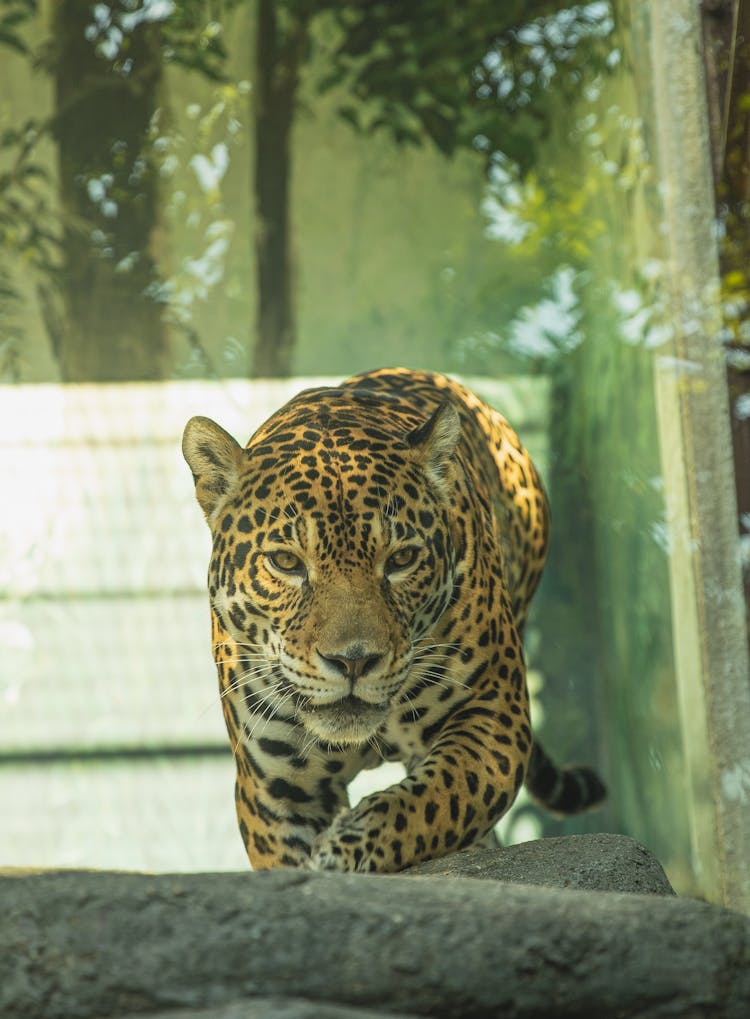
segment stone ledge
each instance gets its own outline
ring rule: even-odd
[[[397,1019],[501,1016],[513,1019],[628,1015],[629,1019],[686,1016],[744,1019],[750,1014],[750,918],[705,903],[668,895],[597,891],[454,877],[346,875],[289,871],[231,874],[151,875],[97,872],[6,873],[0,880],[0,1014],[5,1019],[131,1019],[145,1014],[157,1019]],[[557,879],[572,884],[600,865],[614,874],[643,863],[643,848],[612,837],[598,836],[457,856],[454,864],[486,876],[526,857],[526,876],[541,875],[551,853],[557,857]]]
[[[375,1011],[350,1005],[343,1006],[321,1001],[312,1002],[297,998],[279,997],[244,999],[208,1009],[183,1009],[147,1013],[149,1019],[420,1019],[415,1013]],[[118,1016],[117,1019],[144,1019],[144,1013],[131,1013],[126,1016]]]
[[[464,877],[566,888],[665,895],[675,894],[660,863],[644,846],[627,836],[608,834],[591,834],[548,838],[498,849],[469,850],[413,867],[404,874],[419,876]]]

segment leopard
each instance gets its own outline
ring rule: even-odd
[[[251,867],[389,873],[485,843],[524,785],[533,798],[555,814],[568,815],[600,805],[607,790],[592,767],[557,767],[532,732],[522,639],[530,603],[545,566],[550,534],[550,506],[539,473],[509,422],[465,385],[444,374],[401,367],[366,371],[335,386],[304,389],[262,424],[244,447],[211,418],[195,416],[185,426],[182,447],[213,540],[208,577],[212,644],[222,708],[236,768],[235,799],[237,822]],[[385,761],[402,762],[404,778],[350,805],[347,787],[358,774]]]

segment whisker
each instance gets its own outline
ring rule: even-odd
[[[265,677],[273,675],[273,664],[266,663],[262,666],[257,666],[244,672],[225,688],[218,690],[218,698],[220,703],[228,696],[233,694],[246,687],[252,686],[254,682]],[[286,681],[282,678],[275,683],[261,688],[255,693],[259,696],[267,696],[282,687]],[[199,717],[203,717],[215,705],[215,697],[200,711]]]
[[[274,671],[274,670],[279,663],[266,660],[250,664],[240,673],[238,679],[248,675]]]
[[[367,738],[367,743],[375,752],[382,762],[386,760],[385,750],[378,737],[378,733],[376,733]]]
[[[253,680],[262,677],[254,676],[242,682],[236,683],[220,692],[220,700],[222,700],[227,696],[238,692],[247,687],[251,687]],[[279,681],[276,683],[253,691],[255,695],[259,697],[262,695],[266,697],[273,694],[281,689],[284,685],[285,681]]]
[[[400,704],[406,704],[412,715],[414,721],[418,721],[418,707],[413,699],[405,691],[397,703]]]
[[[305,734],[306,738],[304,743],[300,752],[303,757],[310,759],[314,757],[318,759],[323,756],[319,748],[319,744],[316,736],[308,731],[306,731]]]
[[[419,649],[421,651],[440,648],[450,648],[457,651],[461,645],[455,642],[442,642],[424,643],[428,638],[419,638],[411,643],[411,647]]]
[[[211,699],[200,711],[197,717],[202,718],[215,706],[217,698],[220,705],[226,697],[237,692],[244,687],[251,685],[252,679],[246,682],[233,684],[232,686],[218,692],[218,696]]]
[[[213,646],[214,650],[218,650],[224,647],[235,647],[249,650],[253,649],[264,650],[264,645],[256,642],[244,642],[232,640],[231,639],[214,643]]]
[[[245,664],[252,665],[260,665],[265,664],[269,661],[264,656],[258,655],[259,656],[248,657],[246,656],[223,660],[222,663],[229,666],[233,666]]]
[[[269,663],[263,663],[254,666],[243,671],[240,675],[235,677],[234,681],[225,688],[225,691],[233,691],[247,685],[254,679],[273,675],[274,671],[274,667]]]
[[[232,749],[232,754],[235,759],[237,759],[237,754],[241,744],[242,744],[244,735],[247,731],[247,726],[248,724],[246,720],[240,728],[240,731],[237,740]]]
[[[261,721],[265,723],[258,734],[260,740],[269,724],[273,721],[289,721],[286,719],[280,719],[277,717],[281,710],[295,694],[294,688],[285,695],[280,697],[272,707],[272,714],[267,717],[262,714],[248,735],[248,743],[252,738]]]
[[[420,673],[420,678],[429,680],[431,685],[440,686],[446,689],[450,689],[454,687],[460,687],[468,690],[473,689],[469,685],[445,673],[433,673],[427,670]]]

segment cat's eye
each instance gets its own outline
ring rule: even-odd
[[[304,565],[301,558],[294,553],[287,550],[276,550],[266,554],[267,559],[273,567],[281,573],[297,575],[302,575],[305,571]]]
[[[385,571],[387,575],[398,572],[407,568],[413,564],[417,557],[418,549],[414,547],[403,547],[393,552],[388,558],[385,565]]]

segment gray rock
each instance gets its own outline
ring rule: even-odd
[[[675,894],[660,864],[652,854],[635,840],[621,835],[590,834],[543,839],[504,848],[469,850],[411,868],[405,874],[419,876],[466,877],[554,887],[664,895]]]
[[[685,1016],[745,1019],[750,1013],[750,918],[699,901],[666,896],[597,892],[455,878],[428,879],[277,871],[254,873],[206,875],[154,875],[60,872],[0,877],[0,1014],[5,1019],[84,1019],[194,1009],[214,1015],[244,999],[250,1016],[259,999],[292,997],[310,1003],[316,1016],[336,1004],[356,1017],[356,1009],[448,1019],[571,1017],[649,1017]]]
[[[220,1006],[209,1009],[187,1009],[153,1012],[148,1012],[148,1019],[419,1019],[415,1014],[385,1012],[351,1006],[342,1006],[319,1001],[311,1002],[296,998],[266,997],[237,1001],[225,1006]],[[115,1019],[143,1019],[143,1013],[131,1013],[126,1016],[117,1016]],[[108,1015],[99,1019],[113,1019]]]

